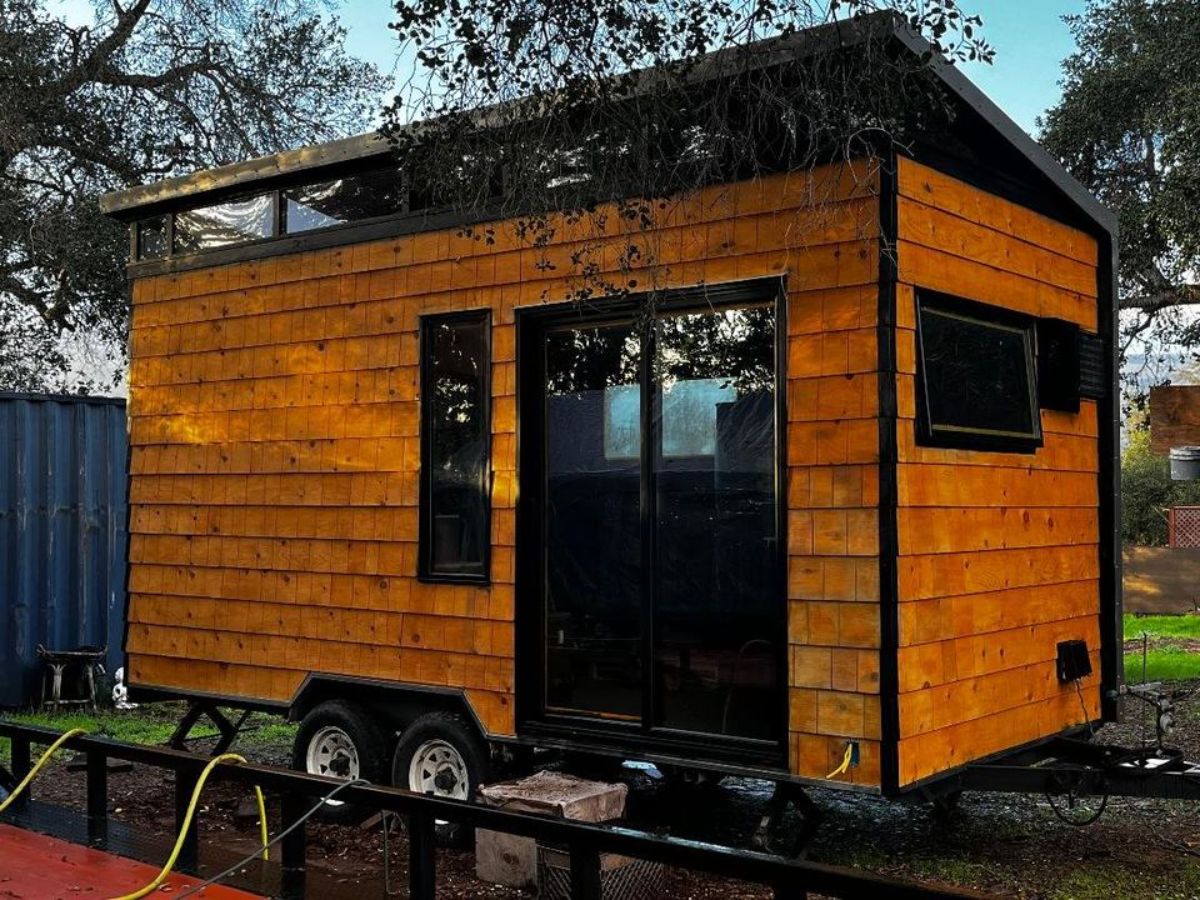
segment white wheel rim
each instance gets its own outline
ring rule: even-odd
[[[357,750],[353,741],[347,733],[339,727],[330,725],[318,729],[309,741],[306,752],[306,771],[310,774],[353,780],[359,778],[360,766]],[[342,801],[328,800],[327,803],[332,806],[342,805]]]
[[[409,788],[412,792],[459,800],[468,800],[470,792],[469,775],[465,761],[460,752],[451,744],[439,738],[423,742],[414,753],[409,766]]]

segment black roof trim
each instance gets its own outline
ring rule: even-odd
[[[1028,134],[955,66],[937,54],[933,54],[930,61],[931,69],[949,90],[1042,174],[1046,177],[1085,218],[1095,223],[1105,232],[1116,233],[1117,217],[1068,172],[1050,153]],[[895,29],[895,36],[911,52],[923,55],[934,53],[929,43],[905,25]]]
[[[694,67],[689,77],[698,82],[720,77],[732,64],[744,69],[747,52],[758,69],[812,52],[818,46],[852,47],[874,37],[895,39],[909,53],[928,58],[931,70],[950,93],[979,118],[980,122],[1020,155],[1074,209],[1104,232],[1115,233],[1117,218],[1081,185],[1045,150],[950,62],[933,51],[931,44],[909,27],[903,16],[889,10],[848,20],[841,20],[785,36],[764,39],[756,44],[711,52]],[[267,156],[102,195],[100,203],[102,212],[126,222],[153,213],[260,189],[269,189],[308,173],[331,171],[351,166],[377,165],[389,155],[389,144],[377,131]],[[520,99],[476,111],[475,118],[482,128],[501,110],[528,104],[531,118],[540,114],[536,105]],[[653,88],[659,75],[651,68],[634,74],[629,89],[633,95]],[[417,122],[408,127],[415,130],[430,127],[430,123]]]
[[[97,405],[107,405],[126,406],[126,398],[88,395],[77,395],[54,393],[15,392],[0,391],[0,402],[9,401],[45,402]]]

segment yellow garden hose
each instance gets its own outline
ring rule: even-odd
[[[113,900],[138,900],[157,890],[171,873],[181,851],[187,833],[193,820],[202,790],[212,770],[222,762],[245,763],[245,758],[238,754],[226,753],[213,758],[202,771],[193,790],[181,829],[168,860],[154,880],[139,890]],[[64,733],[51,744],[28,773],[7,797],[0,801],[0,813],[7,809],[28,786],[52,757],[53,753],[66,742],[74,737],[86,735],[86,730],[75,728]],[[269,860],[269,839],[264,796],[260,787],[255,784],[255,793],[258,807],[261,839],[263,844],[262,859]]]
[[[180,832],[172,851],[165,865],[153,881],[134,892],[112,900],[138,900],[157,890],[171,873],[182,849],[184,841],[193,820],[202,790],[209,775],[216,766],[224,762],[246,763],[245,758],[237,754],[227,753],[213,758],[202,771],[193,790]],[[260,831],[263,842],[262,859],[269,859],[267,823],[263,793],[256,784],[255,789],[259,809],[260,823]]]
[[[66,732],[54,741],[42,755],[36,764],[15,788],[0,804],[0,813],[6,810],[27,787],[50,759],[55,751],[68,740],[75,737],[87,734],[83,729],[75,728]]]

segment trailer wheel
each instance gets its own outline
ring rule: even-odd
[[[417,793],[471,802],[488,774],[488,750],[474,727],[462,715],[433,711],[414,720],[400,737],[392,762],[392,784]],[[465,844],[471,838],[471,829],[458,823],[438,821],[436,828],[439,839],[446,843],[457,845]]]
[[[333,700],[319,704],[304,717],[296,736],[293,751],[293,768],[313,774],[350,779],[360,778],[373,783],[386,783],[387,737],[365,709],[346,702]],[[351,824],[363,820],[371,812],[335,799],[326,802],[319,816],[326,821]]]

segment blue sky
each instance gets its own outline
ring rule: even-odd
[[[997,50],[995,65],[967,64],[963,69],[980,87],[1027,131],[1036,132],[1036,118],[1059,98],[1060,62],[1073,50],[1073,39],[1061,16],[1084,11],[1085,0],[960,0],[963,10],[980,14],[984,20],[984,34]],[[405,73],[398,71],[395,34],[387,26],[392,19],[392,4],[387,0],[342,0],[340,15],[349,30],[349,46],[354,54],[375,63],[386,72],[402,77]],[[91,17],[90,0],[50,0],[51,7],[61,9],[72,20],[83,21]]]
[[[1059,98],[1060,62],[1074,49],[1073,39],[1061,16],[1084,11],[1085,0],[960,0],[963,10],[980,14],[984,21],[984,34],[997,51],[995,65],[969,64],[963,70],[1023,128],[1034,134],[1037,117]],[[349,31],[350,48],[356,55],[374,62],[389,73],[396,67],[396,42],[394,33],[387,28],[392,7],[386,0],[345,0],[341,16]]]

